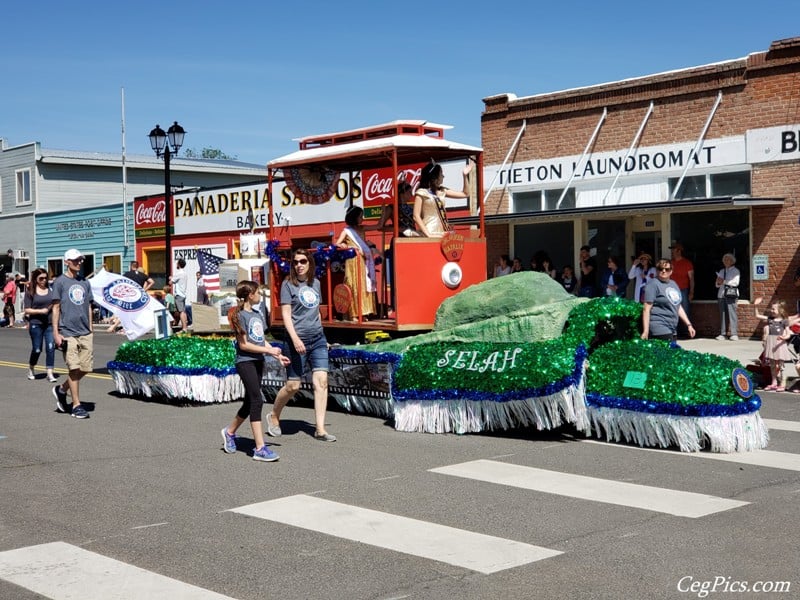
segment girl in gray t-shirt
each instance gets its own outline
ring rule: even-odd
[[[264,443],[262,420],[263,398],[261,387],[264,365],[264,355],[273,355],[285,366],[289,363],[288,358],[282,355],[281,349],[266,342],[266,325],[260,312],[253,311],[253,306],[262,301],[257,282],[243,281],[237,285],[236,293],[239,304],[228,312],[229,323],[236,336],[236,349],[235,368],[241,379],[245,389],[243,403],[230,425],[222,430],[223,450],[228,453],[236,453],[236,432],[249,415],[255,444],[253,459],[258,461],[271,462],[278,460],[279,456]]]

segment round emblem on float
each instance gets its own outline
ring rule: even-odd
[[[348,311],[353,301],[353,294],[351,288],[346,284],[342,283],[334,287],[333,294],[333,300],[336,311],[340,313],[344,313]]]
[[[751,379],[748,373],[745,369],[738,367],[733,370],[731,380],[732,378],[732,384],[737,394],[744,398],[749,398],[753,396],[754,392],[754,387]]]

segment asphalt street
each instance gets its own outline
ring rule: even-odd
[[[0,599],[16,600],[113,597],[94,589],[109,570],[120,569],[112,582],[119,598],[349,599],[696,598],[716,584],[712,598],[800,597],[797,557],[800,551],[800,395],[763,393],[762,417],[769,420],[771,440],[768,451],[720,457],[704,452],[694,455],[588,440],[569,426],[549,433],[528,429],[489,434],[443,435],[400,433],[381,418],[345,414],[331,403],[327,421],[338,442],[326,443],[313,439],[313,412],[309,404],[289,405],[284,413],[283,437],[270,440],[281,461],[264,464],[251,460],[252,441],[245,425],[236,455],[222,453],[220,429],[230,421],[238,405],[181,406],[119,396],[104,369],[124,337],[102,333],[95,334],[95,372],[81,382],[82,398],[91,410],[91,419],[79,420],[55,412],[50,383],[25,379],[30,338],[24,328],[0,330]],[[488,480],[510,470],[545,488],[566,475],[576,491],[536,489]],[[187,592],[162,595],[142,582],[157,576],[156,581],[192,585]],[[519,561],[514,566],[488,565],[481,561],[496,547]],[[13,583],[3,569],[18,556],[24,563],[23,584]],[[706,514],[682,517],[669,509],[700,500]],[[479,548],[472,567],[457,563],[473,542]],[[625,497],[649,498],[647,509],[626,504]],[[756,582],[774,593],[755,593]],[[539,558],[519,559],[544,549]],[[32,582],[50,587],[41,594]]]

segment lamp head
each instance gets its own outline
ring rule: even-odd
[[[183,144],[185,134],[185,130],[175,120],[173,124],[168,130],[167,134],[172,152],[177,155],[180,148]]]
[[[157,124],[154,129],[152,129],[148,136],[150,141],[151,147],[153,149],[157,156],[161,156],[165,147],[167,139],[167,134]]]

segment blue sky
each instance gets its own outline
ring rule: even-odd
[[[119,153],[121,146],[121,88],[125,88],[127,153],[152,154],[146,135],[157,122],[165,129],[176,119],[188,130],[184,148],[217,148],[244,161],[262,164],[298,148],[293,138],[360,127],[400,119],[423,119],[455,126],[448,138],[479,146],[482,98],[506,92],[527,96],[738,58],[767,49],[772,41],[800,35],[800,4],[799,0],[616,2],[545,2],[509,0],[504,2],[362,1],[276,3],[271,0],[222,2],[172,0],[127,2],[67,2],[48,0],[34,4],[13,0],[3,4],[0,55],[0,135],[11,146],[37,141],[47,148]]]

